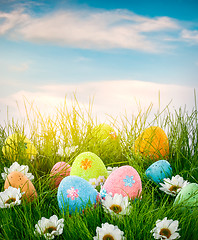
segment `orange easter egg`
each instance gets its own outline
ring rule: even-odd
[[[7,177],[5,181],[4,188],[5,189],[6,189],[10,186],[14,187],[15,188],[20,188],[22,193],[24,191],[23,198],[29,200],[27,201],[32,201],[33,199],[37,197],[37,193],[35,188],[31,181],[22,173],[17,171],[12,171]]]
[[[168,138],[165,132],[159,127],[155,126],[151,126],[151,127],[145,129],[140,135],[135,142],[134,147],[136,153],[138,152],[142,154],[143,156],[148,157],[149,157],[154,160],[165,159],[167,159],[169,152],[169,145]]]

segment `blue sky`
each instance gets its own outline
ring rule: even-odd
[[[0,0],[0,87],[0,110],[11,103],[9,99],[16,100],[21,95],[29,95],[35,93],[35,98],[48,86],[64,86],[66,95],[68,87],[73,86],[73,90],[78,90],[87,83],[105,83],[111,81],[125,84],[129,81],[136,81],[157,84],[167,84],[177,86],[187,86],[193,89],[198,87],[198,1],[194,0],[155,0],[107,1],[91,0],[83,1],[77,0],[71,1],[28,1]],[[92,93],[85,88],[85,95]],[[93,94],[98,92],[93,87]],[[50,94],[56,94],[51,92],[47,94],[50,99]],[[155,92],[162,88],[160,86]]]

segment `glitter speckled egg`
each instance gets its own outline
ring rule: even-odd
[[[137,171],[132,167],[127,165],[125,166],[120,167],[111,173],[105,182],[103,186],[102,191],[104,191],[108,194],[112,193],[113,197],[116,193],[121,194],[124,196],[128,196],[130,198],[134,199],[139,197],[141,193],[142,189],[142,183],[139,175]]]
[[[50,178],[51,178],[50,180],[52,188],[57,188],[64,177],[69,176],[70,174],[71,169],[70,165],[65,162],[57,162],[53,167],[50,173]]]
[[[185,207],[198,207],[198,184],[194,183],[190,183],[183,188],[181,190],[178,194],[176,198],[175,197],[174,205],[176,205],[180,204]]]
[[[139,152],[140,153],[144,156],[149,157],[154,160],[165,159],[167,159],[169,152],[169,144],[167,136],[165,132],[159,127],[155,126],[151,126],[143,131],[140,135],[135,142],[134,146],[135,152]]]
[[[148,167],[145,173],[148,178],[154,182],[158,184],[159,183],[165,178],[170,178],[172,175],[172,170],[171,166],[169,162],[165,160],[158,160]]]
[[[38,153],[35,147],[30,140],[23,135],[21,134],[16,133],[11,135],[6,139],[6,140],[2,149],[2,151],[5,157],[6,157],[12,161],[17,161],[18,158],[22,158],[21,157],[30,159],[38,154]]]
[[[107,170],[102,160],[95,154],[91,152],[85,152],[80,154],[75,158],[75,159],[72,165],[71,171],[70,174],[72,176],[78,176],[85,179],[85,180],[89,181],[89,179],[96,178],[96,179],[100,176],[105,176],[103,177],[107,178],[108,174]]]
[[[58,202],[58,205],[62,213],[63,212],[67,212],[68,209],[70,214],[74,213],[76,211],[81,213],[84,208],[85,210],[86,206],[92,206],[96,204],[98,193],[94,187],[84,179],[77,176],[68,176],[63,179],[60,184],[58,188],[57,198]]]
[[[10,186],[14,187],[15,188],[20,188],[21,190],[21,192],[25,192],[23,196],[23,198],[29,200],[27,201],[32,201],[33,199],[37,197],[37,193],[35,188],[31,181],[22,173],[17,171],[12,171],[7,177],[5,181],[4,188],[5,189],[6,189]]]

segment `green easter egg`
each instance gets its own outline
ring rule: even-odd
[[[194,183],[191,183],[187,185],[182,189],[181,190],[175,199],[174,204],[175,205],[181,204],[182,206],[187,207],[197,207],[198,205],[198,184]]]
[[[100,176],[104,176],[106,179],[108,175],[107,170],[102,160],[95,154],[91,152],[83,152],[76,157],[72,165],[70,175],[78,176],[88,181],[90,180],[88,179],[96,178],[96,179]]]

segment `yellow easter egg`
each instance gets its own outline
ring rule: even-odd
[[[23,135],[22,134],[14,133],[7,138],[2,149],[4,156],[14,162],[15,161],[16,161],[20,158],[26,158],[30,159],[38,154],[38,153],[35,147],[30,140]]]
[[[165,132],[159,127],[155,126],[151,126],[151,127],[145,129],[136,140],[134,146],[135,151],[136,153],[138,152],[142,154],[143,156],[148,157],[149,157],[154,160],[165,159],[167,159],[169,152],[169,143],[168,138]]]
[[[93,133],[94,137],[95,137],[99,140],[109,140],[107,139],[113,140],[117,139],[117,135],[115,131],[110,125],[103,123],[98,125],[93,129]]]

